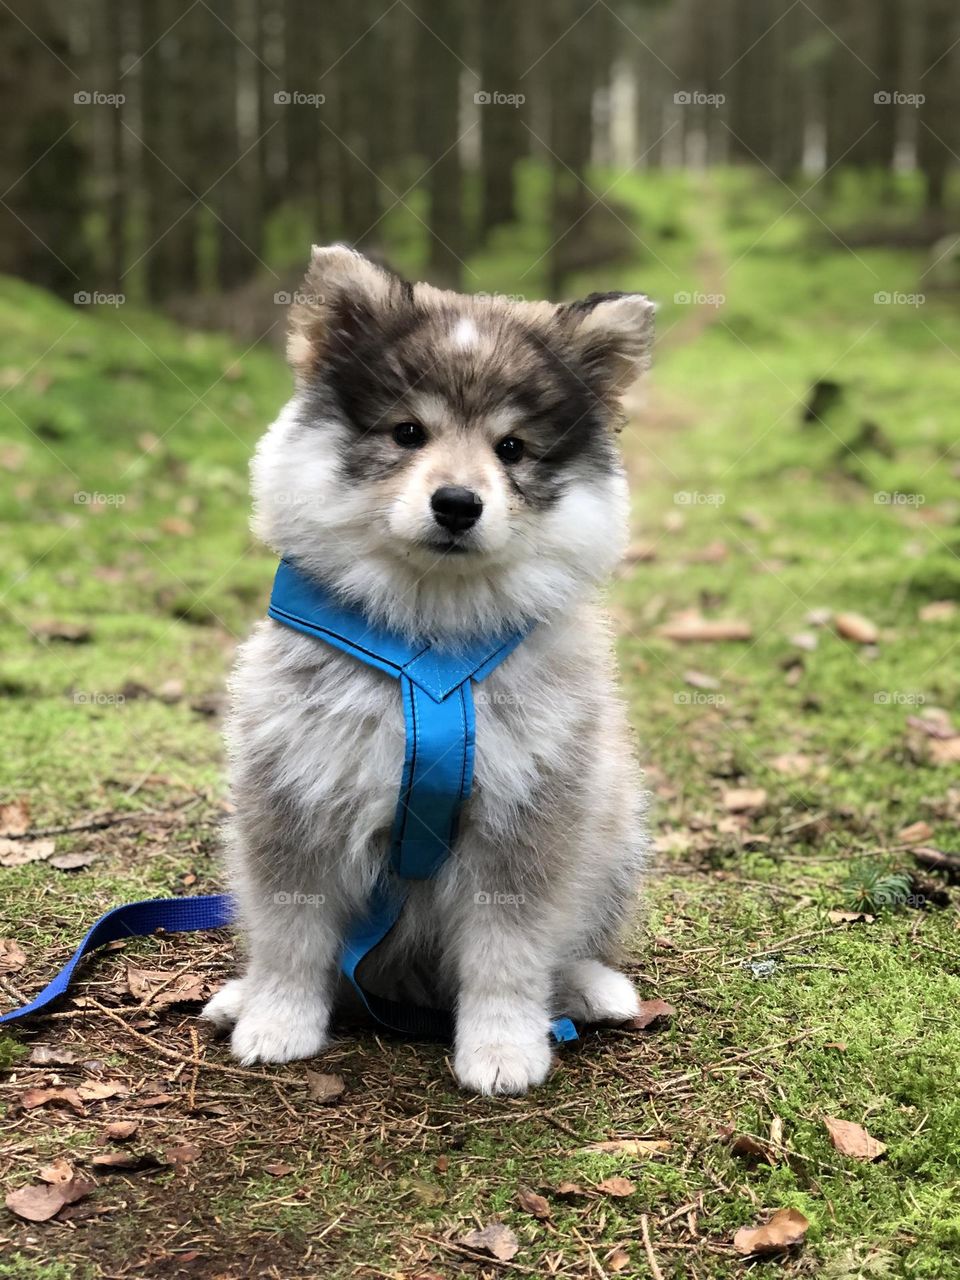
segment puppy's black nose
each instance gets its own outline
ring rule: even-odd
[[[482,512],[483,504],[479,496],[473,491],[461,486],[444,486],[437,489],[432,495],[431,504],[435,520],[444,528],[455,533],[465,531],[476,523]]]

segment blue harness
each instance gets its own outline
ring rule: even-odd
[[[453,851],[462,807],[471,793],[475,747],[475,726],[472,688],[503,662],[524,638],[523,632],[476,640],[453,651],[435,649],[429,642],[413,642],[368,622],[361,613],[338,604],[320,585],[299,572],[290,562],[280,562],[267,614],[276,622],[316,638],[399,680],[405,723],[405,757],[390,844],[389,868],[378,884],[364,914],[348,931],[339,966],[369,1011],[380,1023],[407,1034],[450,1037],[451,1015],[445,1011],[401,1004],[365,990],[358,972],[365,958],[380,944],[398,921],[407,892],[404,882],[433,878]],[[171,932],[223,927],[233,920],[233,903],[226,894],[188,898],[147,900],[115,908],[96,921],[67,965],[31,1003],[0,1017],[0,1024],[35,1013],[67,990],[77,964],[88,951],[123,937],[148,935],[158,928]],[[576,1040],[577,1032],[568,1017],[552,1023],[552,1034],[558,1042]]]

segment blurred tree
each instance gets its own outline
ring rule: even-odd
[[[496,227],[513,221],[516,215],[515,166],[528,149],[526,131],[523,126],[521,111],[516,108],[499,108],[490,103],[490,108],[480,111],[481,142],[480,161],[480,233],[485,238]],[[513,0],[490,0],[479,9],[480,90],[486,93],[521,94],[523,21],[520,8]]]

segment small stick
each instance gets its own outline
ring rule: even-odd
[[[647,1214],[643,1214],[640,1219],[643,1245],[653,1280],[664,1280],[663,1274],[659,1266],[651,1244]]]

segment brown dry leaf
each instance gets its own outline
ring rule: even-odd
[[[75,1174],[69,1181],[25,1186],[9,1193],[5,1199],[6,1206],[16,1215],[29,1221],[43,1222],[53,1218],[65,1205],[73,1203],[91,1194],[96,1184],[91,1180]]]
[[[615,1198],[627,1198],[637,1190],[635,1184],[625,1177],[617,1176],[612,1176],[598,1183],[596,1187],[597,1191]]]
[[[30,829],[30,802],[28,796],[23,795],[7,803],[0,806],[0,832],[3,836],[20,835],[24,834]]]
[[[925,707],[918,716],[907,716],[907,726],[912,729],[917,730],[927,736],[938,739],[951,739],[958,736],[957,731],[953,724],[947,711],[937,707]]]
[[[827,912],[827,917],[830,922],[835,924],[860,923],[871,924],[875,922],[876,917],[866,912],[861,912],[841,910],[832,910]]]
[[[192,1163],[198,1159],[201,1153],[200,1148],[194,1144],[186,1142],[165,1149],[164,1158],[169,1164],[182,1165]]]
[[[762,809],[767,800],[767,791],[762,788],[735,788],[724,791],[722,799],[725,809],[731,813],[753,812]]]
[[[721,683],[719,679],[706,673],[694,670],[689,670],[684,673],[684,682],[692,687],[707,690],[716,690],[720,688]]]
[[[864,1161],[875,1161],[887,1150],[886,1145],[871,1137],[863,1127],[855,1123],[824,1115],[824,1123],[834,1147],[840,1154]]]
[[[271,1162],[264,1166],[265,1171],[273,1177],[284,1177],[294,1171],[295,1167],[294,1165],[282,1162]]]
[[[480,1230],[473,1230],[459,1237],[455,1242],[462,1246],[483,1253],[500,1261],[508,1261],[514,1257],[519,1249],[519,1240],[510,1228],[500,1222],[492,1222]]]
[[[626,1025],[631,1029],[642,1030],[669,1023],[675,1013],[674,1007],[664,1000],[656,999],[640,1001],[638,1014]]]
[[[947,739],[931,739],[928,745],[928,752],[931,763],[938,765],[947,765],[960,763],[960,736]]]
[[[921,607],[918,615],[921,622],[937,622],[951,620],[956,612],[957,606],[954,600],[943,600],[929,603]]]
[[[83,1103],[76,1089],[68,1087],[52,1087],[50,1088],[35,1088],[27,1090],[20,1098],[20,1104],[24,1109],[29,1110],[49,1105],[63,1104],[69,1107],[81,1116],[86,1114]]]
[[[26,956],[19,944],[13,939],[0,939],[0,974],[16,972],[23,968],[26,963]]]
[[[161,530],[172,535],[182,537],[191,537],[194,533],[194,528],[190,522],[182,517],[178,516],[170,516],[161,519],[160,524]]]
[[[55,1185],[70,1182],[76,1174],[72,1165],[64,1157],[57,1157],[51,1164],[40,1170],[37,1176],[44,1182]]]
[[[52,619],[38,622],[31,627],[33,634],[41,638],[79,644],[88,642],[92,635],[90,628],[84,624]]]
[[[55,852],[55,843],[54,839],[16,839],[0,838],[0,867],[16,867],[47,859]]]
[[[93,1167],[105,1173],[116,1172],[135,1172],[164,1168],[164,1162],[151,1153],[140,1153],[120,1151],[116,1152],[101,1153],[93,1155],[90,1162]]]
[[[834,626],[837,632],[842,637],[863,644],[875,644],[879,637],[879,631],[875,624],[861,615],[853,612],[845,612],[834,615]]]
[[[744,641],[752,639],[753,633],[751,625],[744,621],[730,619],[709,620],[696,615],[685,615],[660,626],[657,630],[657,634],[680,643],[703,642]]]
[[[603,1152],[645,1157],[668,1151],[672,1144],[667,1140],[641,1139],[616,1139],[594,1143],[580,1149],[580,1153],[592,1153]]]
[[[552,1211],[548,1201],[542,1196],[527,1188],[521,1188],[518,1193],[518,1202],[523,1210],[539,1220],[547,1220],[551,1217]]]
[[[727,1140],[732,1154],[743,1160],[749,1165],[760,1163],[765,1163],[774,1166],[777,1162],[777,1157],[769,1145],[753,1135],[747,1134],[738,1135],[731,1129],[721,1130],[721,1136]]]
[[[721,563],[727,559],[730,553],[727,544],[720,540],[714,540],[699,550],[691,552],[687,558],[690,562],[699,563]]]
[[[87,867],[97,860],[97,854],[91,851],[76,850],[49,859],[49,865],[63,871],[70,871],[82,869]]]
[[[342,1076],[335,1074],[325,1074],[306,1069],[305,1076],[309,1094],[312,1099],[322,1103],[329,1103],[335,1101],[345,1092],[346,1086]]]
[[[624,556],[625,563],[630,564],[650,562],[656,559],[656,543],[639,541],[631,544],[627,549]]]
[[[563,1181],[554,1189],[554,1194],[563,1199],[573,1199],[582,1197],[588,1194],[587,1190],[579,1184],[567,1181]]]
[[[797,648],[807,652],[814,652],[818,646],[818,638],[813,632],[805,631],[795,633],[789,637],[790,644]]]
[[[801,753],[785,753],[772,758],[771,767],[779,773],[789,776],[803,776],[810,772],[813,762],[810,757]]]
[[[626,1269],[630,1264],[630,1256],[624,1248],[617,1246],[608,1254],[605,1260],[606,1266],[608,1270],[616,1274]]]
[[[96,1101],[103,1100],[120,1095],[128,1094],[130,1090],[126,1084],[118,1080],[101,1081],[97,1080],[82,1082],[77,1088],[77,1092],[80,1098],[86,1101]]]
[[[906,844],[922,844],[930,840],[934,834],[931,826],[924,821],[920,820],[905,827],[897,833],[897,841]]]
[[[117,1142],[127,1141],[136,1135],[140,1127],[140,1121],[125,1121],[121,1120],[111,1122],[106,1125],[103,1132],[106,1139]]]
[[[77,1055],[72,1051],[42,1044],[34,1046],[27,1060],[29,1065],[40,1066],[65,1066],[77,1064]]]
[[[757,1227],[741,1227],[734,1236],[733,1244],[738,1253],[745,1256],[756,1254],[763,1255],[777,1253],[802,1243],[809,1226],[808,1220],[798,1210],[786,1208],[776,1211],[767,1223]]]
[[[198,974],[185,972],[174,975],[164,971],[141,968],[127,961],[127,989],[129,993],[152,1008],[158,1009],[181,1003],[197,1003],[206,999],[210,993],[205,979]]]

